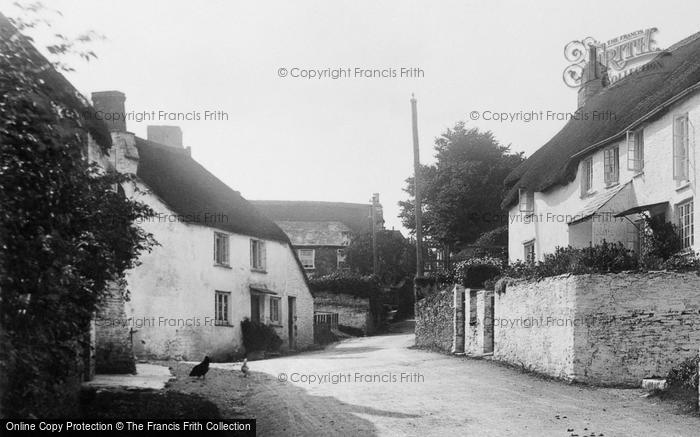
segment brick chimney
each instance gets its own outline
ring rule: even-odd
[[[124,93],[112,90],[108,91],[92,92],[92,101],[95,112],[95,117],[105,122],[111,134],[112,140],[112,146],[106,159],[109,164],[119,172],[136,174],[138,163],[138,151],[135,145],[135,137],[133,133],[127,131],[126,120],[125,102],[126,98]]]
[[[178,148],[183,148],[182,131],[179,126],[169,126],[161,125],[157,126],[149,125],[147,128],[147,139],[154,142],[165,145]]]
[[[608,85],[607,67],[598,61],[597,51],[597,47],[593,45],[589,46],[588,59],[582,73],[582,80],[581,85],[578,91],[578,108],[583,107],[587,100]]]

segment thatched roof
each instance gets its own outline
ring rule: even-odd
[[[627,131],[635,128],[641,124],[659,117],[668,106],[699,88],[700,76],[700,32],[679,42],[650,61],[656,67],[633,73],[609,86],[590,98],[580,110],[582,114],[589,114],[589,119],[571,120],[551,139],[511,173],[505,180],[507,193],[501,205],[505,210],[517,203],[519,187],[541,192],[572,182],[575,178],[579,160],[584,154],[624,138]],[[604,114],[606,110],[615,116],[608,120],[593,119],[592,114]]]
[[[11,43],[24,54],[14,59],[24,63],[20,66],[39,86],[40,91],[47,98],[62,105],[78,115],[76,126],[87,131],[106,154],[111,146],[111,137],[105,123],[88,115],[96,113],[89,103],[65,77],[54,68],[50,62],[34,46],[29,39],[22,35],[10,21],[0,12],[0,39],[4,43]]]
[[[191,157],[187,150],[164,145],[136,137],[136,145],[139,155],[137,175],[150,189],[176,213],[182,216],[185,221],[229,231],[233,233],[290,244],[288,237],[276,224],[266,217],[238,193],[216,177]]]

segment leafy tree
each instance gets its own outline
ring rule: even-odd
[[[450,247],[460,243],[472,243],[482,234],[504,224],[503,215],[500,206],[504,193],[503,181],[508,174],[524,160],[522,153],[512,153],[509,146],[500,145],[491,132],[482,132],[475,128],[467,129],[464,122],[458,122],[453,129],[449,129],[435,140],[435,151],[436,163],[432,165],[424,165],[421,170],[423,206],[423,230],[427,240]],[[414,177],[409,177],[406,181],[405,191],[411,196],[409,200],[400,202],[402,223],[409,229],[415,232],[415,218]]]
[[[399,232],[387,230],[377,231],[378,278],[385,284],[393,283],[405,277],[412,276],[415,272],[415,246],[403,237]],[[373,274],[373,261],[372,238],[371,233],[365,233],[354,238],[346,251],[346,262],[350,268],[364,275]]]
[[[124,272],[135,265],[138,255],[155,243],[152,237],[134,224],[153,215],[149,207],[124,196],[121,185],[129,181],[128,176],[107,172],[91,163],[86,156],[90,137],[107,153],[110,145],[110,135],[101,123],[82,119],[80,115],[89,109],[85,101],[12,24],[0,13],[0,188],[0,368],[1,417],[26,417],[33,414],[45,417],[70,415],[77,392],[66,393],[65,384],[80,379],[80,351],[84,349],[90,320],[111,285],[123,285]]]

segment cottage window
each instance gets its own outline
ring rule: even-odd
[[[266,249],[264,241],[260,240],[250,239],[250,247],[251,269],[259,271],[265,271],[266,267]]]
[[[676,181],[689,181],[689,128],[688,115],[687,113],[674,118],[673,131],[673,176]]]
[[[614,147],[604,150],[604,180],[606,185],[612,185],[619,182],[619,147]]]
[[[678,205],[678,211],[679,227],[682,246],[682,249],[690,249],[694,243],[694,208],[693,199],[690,200]]]
[[[344,249],[337,249],[337,269],[341,270],[347,268],[346,259],[346,250]]]
[[[304,269],[315,269],[315,249],[299,249],[298,254],[300,261]]]
[[[581,194],[585,195],[591,192],[593,184],[593,171],[592,158],[589,158],[582,161],[581,168]]]
[[[519,189],[519,208],[520,212],[530,213],[534,212],[534,192],[526,189]]]
[[[644,133],[643,129],[639,129],[633,132],[628,132],[628,136],[627,140],[628,146],[628,170],[640,172],[644,169]]]
[[[523,244],[524,250],[524,258],[526,263],[534,263],[536,259],[535,252],[535,241],[533,240],[528,242],[527,242]]]
[[[229,305],[231,292],[215,291],[215,325],[222,325],[226,326],[230,324]]]
[[[270,297],[270,322],[279,324],[281,319],[280,316],[280,298],[274,297]]]
[[[223,233],[215,232],[214,235],[214,260],[216,264],[228,266],[229,264],[229,236]]]

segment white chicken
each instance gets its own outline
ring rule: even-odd
[[[249,367],[247,363],[247,358],[245,358],[243,363],[241,367],[241,371],[244,375],[244,377],[248,377]]]

